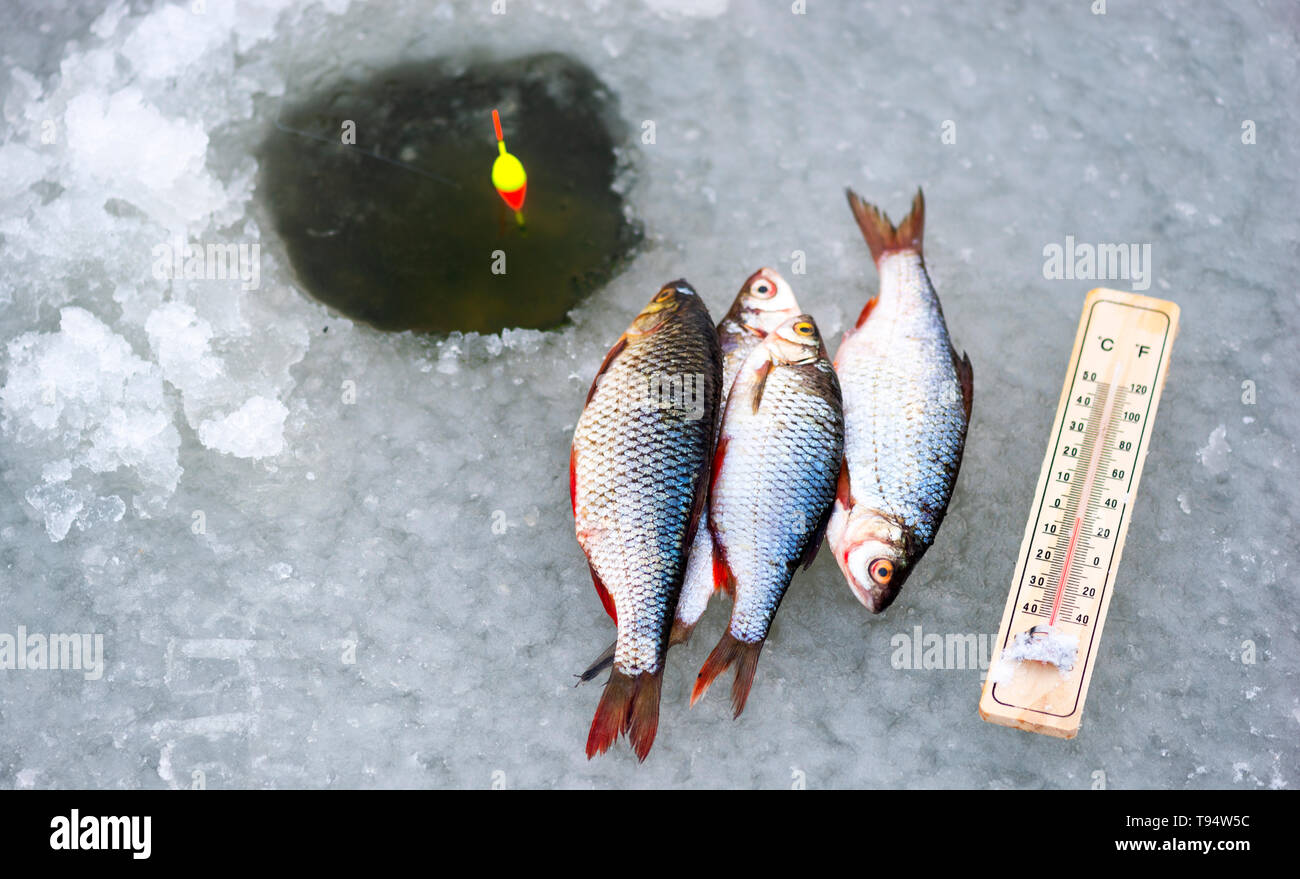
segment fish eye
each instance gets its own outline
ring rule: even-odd
[[[661,303],[669,301],[673,296],[675,291],[670,287],[665,287],[655,296],[653,301]]]
[[[802,321],[794,325],[793,329],[801,336],[810,337],[813,335],[814,330],[812,324],[807,321]]]
[[[770,281],[763,279],[759,279],[750,289],[751,294],[759,298],[770,298],[775,294],[776,290],[775,286]]]
[[[877,558],[872,561],[868,569],[869,575],[876,584],[882,586],[887,586],[892,579],[894,572],[894,565],[889,559],[883,558]]]

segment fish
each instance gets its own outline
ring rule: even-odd
[[[842,387],[845,423],[845,457],[827,534],[835,559],[856,599],[873,614],[887,609],[932,543],[945,516],[960,469],[972,409],[973,371],[969,357],[953,348],[939,299],[928,276],[922,253],[925,212],[923,195],[919,188],[907,217],[895,228],[886,215],[849,189],[846,197],[880,275],[879,294],[865,305],[854,327],[845,334],[833,361]]]
[[[738,372],[721,419],[710,486],[710,529],[720,572],[734,598],[729,626],[699,672],[690,698],[694,706],[721,672],[736,664],[731,703],[736,718],[743,711],[752,685],[759,657],[773,619],[799,565],[809,566],[817,554],[835,496],[844,447],[842,402],[838,379],[812,317],[803,313],[783,323],[754,348]]]
[[[737,294],[729,310],[716,327],[723,359],[721,408],[725,407],[728,393],[743,362],[767,335],[783,323],[801,313],[792,288],[780,274],[771,268],[762,267],[748,277]],[[708,524],[708,501],[689,554],[687,571],[670,636],[670,646],[687,642],[713,595],[725,581],[715,576],[712,540]]]
[[[577,539],[588,561],[595,588],[617,629],[616,641],[592,668],[613,665],[591,725],[586,747],[588,759],[607,750],[624,733],[640,761],[646,758],[656,737],[663,670],[669,634],[691,544],[704,503],[720,397],[722,357],[715,330],[706,306],[687,281],[677,280],[662,287],[608,352],[592,385],[575,429],[570,458],[570,493]]]

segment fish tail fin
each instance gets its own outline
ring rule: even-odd
[[[628,734],[629,740],[638,758],[642,762],[646,759],[656,737],[660,706],[663,671],[662,666],[655,674],[641,674],[632,702]]]
[[[697,677],[691,696],[691,705],[695,704],[705,693],[715,678],[732,665],[737,665],[732,688],[732,699],[733,717],[737,717],[743,712],[754,678],[760,653],[764,642],[746,642],[736,639],[729,631],[724,634],[706,660]]]
[[[592,723],[586,747],[588,759],[607,751],[620,735],[627,733],[639,760],[644,761],[652,746],[657,729],[662,677],[662,669],[654,674],[627,675],[615,668],[606,685]]]
[[[612,666],[614,659],[617,642],[615,639],[605,650],[586,670],[579,675],[579,684],[588,682],[596,677],[601,671]]]
[[[846,189],[847,198],[855,219],[871,251],[874,260],[878,262],[886,253],[903,250],[913,250],[921,254],[924,229],[924,199],[920,187],[913,200],[910,213],[896,227],[879,208],[865,201],[851,189]]]

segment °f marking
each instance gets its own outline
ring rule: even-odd
[[[1068,739],[1077,734],[1127,532],[1178,322],[1177,304],[1131,293],[1096,288],[1085,301],[1054,421],[1054,432],[1046,450],[996,643],[1004,649],[1017,636],[1043,623],[1056,629],[1069,622],[1079,637],[1075,663],[1067,668],[1036,660],[999,662],[986,680],[980,704],[980,716],[991,722]]]

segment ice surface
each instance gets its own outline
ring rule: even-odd
[[[27,489],[23,496],[43,517],[50,540],[63,540],[73,522],[84,528],[99,522],[116,522],[122,518],[125,504],[119,496],[95,497],[92,478],[86,487],[73,487],[73,477],[131,472],[140,489],[164,496],[174,491],[182,470],[177,461],[180,442],[158,366],[135,355],[128,342],[83,308],[63,308],[58,333],[27,332],[8,343],[8,374],[0,395],[3,430],[11,445],[14,470],[39,470],[42,482]]]
[[[587,2],[487,3],[211,3],[113,2],[88,21],[85,7],[21,0],[0,37],[0,445],[4,480],[0,544],[7,587],[0,631],[103,633],[106,667],[100,681],[62,671],[0,671],[0,713],[6,725],[0,783],[15,787],[454,786],[866,786],[1087,787],[1104,771],[1109,787],[1295,787],[1300,756],[1296,571],[1296,184],[1300,171],[1295,14],[1283,0],[1231,9],[1174,3],[1115,4],[1093,16],[1087,4],[809,3],[804,16],[782,3]],[[686,710],[691,681],[725,621],[725,601],[706,613],[693,642],[669,655],[660,738],[644,766],[622,749],[588,764],[581,750],[599,691],[571,683],[612,635],[573,536],[566,488],[568,443],[588,385],[606,350],[661,282],[685,275],[718,314],[754,268],[774,264],[833,340],[860,310],[876,278],[841,194],[847,184],[898,215],[919,183],[927,194],[926,257],[955,339],[974,361],[976,400],[963,472],[939,539],[884,616],[865,615],[826,554],[796,579],[772,630],[746,714],[732,723],[723,700]],[[643,253],[562,330],[428,340],[356,327],[301,294],[254,191],[259,144],[285,96],[401,62],[444,55],[501,57],[560,50],[591,66],[615,94],[633,133],[628,203],[648,235]],[[1078,242],[1151,244],[1151,294],[1177,300],[1183,321],[1079,737],[1066,743],[980,722],[980,668],[909,660],[913,640],[996,632],[1083,297],[1096,282],[1045,279],[1043,249],[1073,235]],[[259,244],[260,283],[159,270],[159,246]],[[526,160],[527,132],[516,133],[510,147]]]

